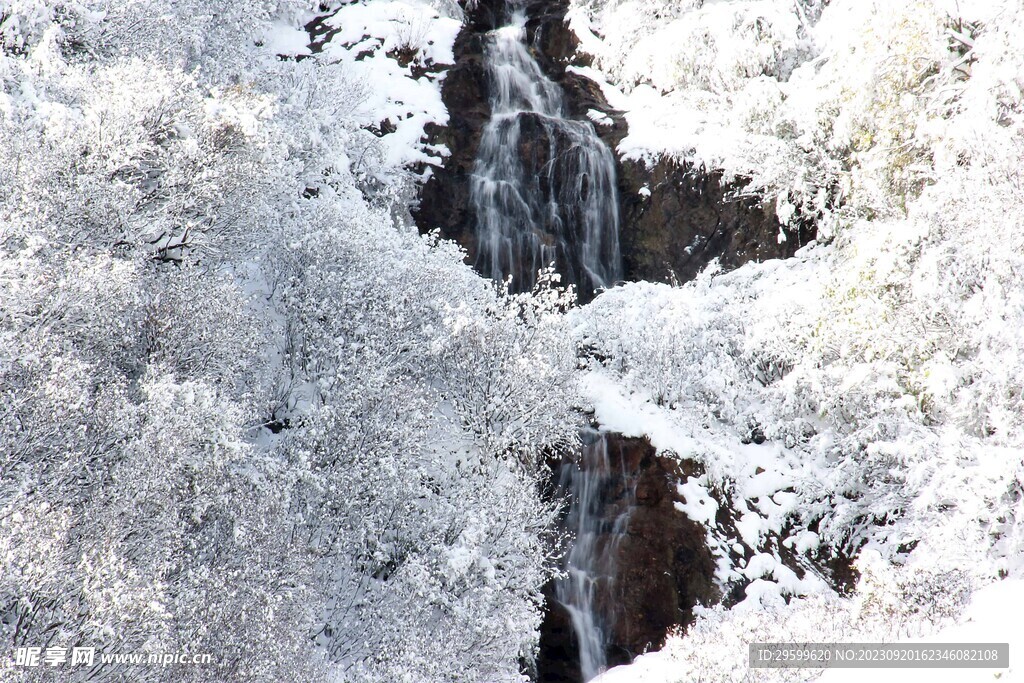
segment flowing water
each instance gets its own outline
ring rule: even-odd
[[[635,499],[634,491],[635,483],[619,462],[617,467],[609,456],[607,439],[604,434],[593,432],[585,435],[582,456],[579,463],[563,465],[559,487],[570,496],[570,506],[565,526],[575,535],[574,543],[565,561],[565,575],[555,582],[555,597],[569,614],[579,649],[582,680],[587,682],[606,669],[608,638],[617,616],[617,557],[619,544],[626,531]]]
[[[536,282],[538,270],[554,264],[566,283],[575,285],[583,298],[589,299],[595,290],[612,286],[622,277],[615,165],[611,151],[596,134],[591,123],[568,118],[564,98],[559,86],[545,76],[526,43],[526,13],[517,0],[508,0],[508,25],[489,33],[485,56],[490,85],[491,119],[483,131],[470,189],[470,200],[477,219],[477,269],[499,281],[511,276],[514,291],[530,290]]]
[[[529,290],[536,284],[538,270],[554,265],[566,284],[575,285],[582,301],[591,298],[595,291],[613,286],[622,277],[615,158],[589,122],[570,119],[561,88],[543,73],[527,44],[526,13],[521,0],[507,0],[506,25],[488,33],[484,56],[489,80],[491,118],[483,130],[470,187],[470,200],[476,216],[477,269],[498,281],[511,278],[513,291]],[[605,437],[597,432],[588,433],[580,461],[562,468],[560,486],[571,502],[565,523],[576,539],[565,560],[564,576],[555,583],[555,597],[569,613],[578,646],[582,679],[590,680],[606,668],[606,652],[616,616],[616,554],[633,506],[628,474],[612,466]]]

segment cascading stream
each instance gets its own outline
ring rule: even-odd
[[[565,283],[576,287],[581,299],[589,300],[597,290],[611,287],[622,278],[615,158],[589,122],[569,118],[561,88],[544,74],[527,45],[527,17],[522,0],[507,0],[507,25],[488,33],[485,57],[490,86],[491,118],[483,130],[470,186],[470,201],[476,217],[477,269],[498,281],[511,277],[513,291],[532,290],[539,271],[553,264]],[[555,583],[555,597],[569,614],[578,645],[582,678],[589,681],[606,668],[608,636],[616,617],[615,587],[618,544],[625,532],[633,500],[626,472],[613,471],[604,434],[590,433],[579,463],[563,467],[560,486],[572,500],[566,522],[576,539],[565,560],[565,576]],[[619,492],[614,502],[608,499],[610,490]]]
[[[609,456],[607,439],[603,433],[587,433],[580,463],[563,465],[560,478],[560,488],[570,496],[570,506],[565,525],[575,534],[575,541],[565,561],[565,575],[555,582],[555,597],[569,614],[578,645],[582,681],[588,681],[606,669],[609,631],[617,616],[617,556],[620,542],[626,532],[630,514],[635,503],[634,483],[625,469],[615,469]]]
[[[477,269],[499,281],[511,276],[514,291],[529,290],[535,285],[538,271],[554,263],[566,283],[575,285],[583,298],[589,299],[595,290],[610,287],[623,277],[619,244],[619,215],[614,157],[589,122],[568,119],[561,88],[545,76],[526,44],[526,14],[519,1],[509,0],[509,24],[489,33],[485,55],[490,83],[491,118],[483,131],[470,188],[470,200],[477,218]]]

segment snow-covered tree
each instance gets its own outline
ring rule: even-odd
[[[92,645],[102,652],[195,652],[212,654],[214,666],[175,669],[180,680],[318,680],[330,671],[361,680],[519,680],[519,660],[535,646],[540,586],[549,578],[551,505],[539,499],[542,450],[574,442],[570,351],[548,293],[513,298],[496,291],[464,265],[460,250],[395,224],[409,177],[364,123],[373,113],[365,71],[344,60],[287,61],[260,47],[274,21],[296,24],[320,3],[0,2],[0,331],[0,563],[0,635],[12,647]],[[477,388],[463,372],[480,364],[517,393],[488,420],[466,419]],[[166,671],[100,664],[80,674],[99,680],[165,680]],[[29,679],[46,671],[14,667],[3,672]],[[424,22],[442,20],[426,5],[413,14]],[[446,49],[424,38],[422,50]]]

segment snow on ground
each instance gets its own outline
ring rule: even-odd
[[[1006,580],[994,584],[976,592],[960,618],[960,623],[948,627],[928,637],[899,642],[922,643],[1010,643],[1010,669],[934,669],[911,671],[904,669],[873,669],[870,676],[875,683],[903,683],[917,673],[935,683],[981,683],[995,681],[1002,683],[1024,681],[1024,669],[1019,662],[1020,652],[1024,651],[1024,634],[1019,627],[1019,616],[1024,610],[1024,580]],[[850,669],[833,669],[823,673],[819,680],[823,683],[858,683],[864,679],[864,672]]]
[[[914,622],[913,609],[893,601],[896,596],[884,588],[893,577],[876,575],[892,573],[877,556],[870,555],[862,564],[868,585],[850,601],[824,595],[793,601],[788,607],[762,610],[706,610],[686,637],[672,636],[663,650],[638,657],[632,664],[613,668],[597,679],[598,683],[689,683],[693,681],[742,681],[746,683],[784,681],[861,682],[868,676],[874,681],[900,683],[910,680],[973,682],[1023,680],[1015,654],[1023,644],[1015,621],[1024,605],[1024,591],[1020,580],[1003,580],[968,595],[957,594],[962,601],[958,623],[939,613],[932,613],[933,623]],[[940,643],[1010,643],[1010,669],[956,669],[751,669],[747,668],[748,644],[752,642],[839,642]]]
[[[362,125],[376,130],[383,147],[383,166],[393,170],[417,164],[438,165],[448,153],[444,147],[425,144],[426,124],[446,124],[449,116],[439,94],[445,66],[454,63],[452,47],[462,24],[459,20],[441,15],[430,3],[411,0],[407,2],[363,0],[342,5],[323,17],[328,39],[317,59],[345,73],[346,78],[363,84],[355,117]],[[312,54],[309,36],[301,25],[277,23],[267,36],[266,47],[274,54],[302,57]],[[307,12],[299,23],[304,25],[318,16]]]
[[[448,150],[423,145],[424,128],[428,123],[447,124],[448,116],[440,95],[440,74],[416,76],[411,67],[431,68],[453,63],[452,45],[461,26],[458,20],[440,16],[436,10],[424,3],[386,2],[361,2],[343,6],[326,23],[339,31],[324,51],[323,57],[328,60],[336,60],[354,73],[362,75],[368,86],[368,96],[362,107],[367,125],[390,123],[395,130],[382,136],[387,152],[386,164],[394,167],[416,163],[438,164]],[[416,54],[406,66],[391,57],[397,53]]]

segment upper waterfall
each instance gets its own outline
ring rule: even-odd
[[[526,13],[512,3],[509,23],[489,33],[485,55],[490,87],[491,118],[483,131],[470,186],[470,201],[476,215],[477,267],[491,278],[502,279],[511,276],[514,290],[532,289],[539,270],[553,264],[568,284],[576,285],[582,298],[589,298],[595,290],[610,287],[623,277],[619,241],[619,213],[614,156],[588,122],[568,119],[563,93],[542,71],[526,43]]]

